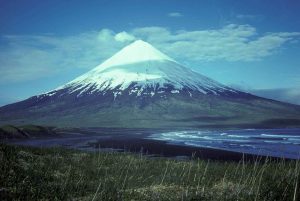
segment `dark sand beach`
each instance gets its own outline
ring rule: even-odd
[[[77,130],[77,132],[61,132],[58,136],[54,137],[11,140],[7,141],[9,143],[28,146],[41,147],[53,147],[58,146],[86,151],[107,151],[130,152],[141,154],[151,157],[162,157],[175,158],[183,160],[187,159],[196,158],[208,160],[229,161],[238,161],[242,160],[251,161],[264,161],[265,156],[261,156],[230,151],[210,148],[205,148],[192,146],[172,144],[165,141],[151,139],[147,139],[148,136],[154,132],[152,131],[139,129],[135,130],[130,129],[126,130],[112,129],[114,130],[102,129],[85,129],[83,130]],[[271,159],[279,159],[274,157],[268,157]]]

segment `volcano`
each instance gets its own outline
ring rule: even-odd
[[[106,127],[143,128],[206,127],[255,127],[266,126],[270,127],[283,126],[295,126],[300,125],[300,106],[280,102],[259,97],[233,89],[198,73],[191,70],[158,50],[146,42],[139,40],[127,46],[95,68],[64,85],[46,93],[32,97],[23,101],[0,107],[0,124],[36,124],[67,127]]]

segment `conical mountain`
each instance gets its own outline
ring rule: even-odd
[[[138,96],[149,95],[162,94],[169,91],[173,91],[173,93],[178,93],[182,90],[188,91],[191,97],[193,93],[197,93],[208,94],[206,93],[220,94],[225,92],[236,93],[238,92],[218,83],[183,66],[174,60],[153,47],[149,43],[139,40],[127,46],[95,68],[58,89],[69,89],[68,93],[79,93],[80,97],[88,92],[90,93],[106,93],[109,91],[121,92],[117,94],[120,94],[124,91],[128,92],[127,95],[134,95]]]
[[[300,117],[300,110],[298,106],[283,103],[254,96],[228,87],[189,69],[158,50],[146,42],[139,40],[127,46],[95,68],[66,84],[50,92],[29,98],[29,99],[0,108],[0,123],[13,123],[18,124],[33,123],[57,126],[67,126],[78,127],[87,126],[110,127],[153,127],[157,128],[168,127],[221,126],[259,126],[267,124],[273,126],[273,122],[281,121],[285,124],[297,124]]]

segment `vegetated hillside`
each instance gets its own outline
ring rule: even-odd
[[[56,134],[52,127],[45,127],[34,125],[27,125],[17,126],[9,125],[5,125],[0,127],[0,139],[9,139],[24,138],[39,137],[52,136]]]

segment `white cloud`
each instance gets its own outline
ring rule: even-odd
[[[261,20],[263,19],[263,15],[258,15],[244,14],[239,14],[235,16],[237,17],[235,18],[242,20]]]
[[[278,53],[286,43],[295,41],[300,37],[300,32],[282,32],[259,34],[255,27],[248,25],[241,25],[231,24],[218,29],[200,30],[189,31],[185,30],[178,30],[172,31],[164,27],[142,27],[122,32],[116,34],[113,30],[107,29],[103,29],[99,31],[91,31],[76,35],[70,36],[40,35],[2,36],[2,40],[5,41],[0,48],[0,62],[1,82],[9,82],[24,81],[43,77],[55,74],[67,69],[82,68],[90,69],[99,64],[123,47],[129,42],[138,38],[149,42],[162,51],[172,57],[180,61],[189,62],[228,61],[232,62],[239,61],[254,61]]]
[[[178,12],[173,12],[166,14],[170,17],[183,17],[183,14]]]
[[[296,39],[300,34],[299,32],[290,32],[268,33],[260,35],[255,28],[249,25],[241,25],[231,24],[218,29],[188,31],[184,30],[172,31],[162,27],[152,27],[138,28],[133,30],[132,33],[137,36],[148,41],[158,47],[166,53],[173,57],[183,60],[202,61],[213,61],[217,60],[236,61],[252,61],[259,60],[265,57],[273,54],[287,42]]]
[[[100,33],[97,33],[97,40],[105,43],[113,40],[114,36],[113,38],[114,32],[112,30],[108,29],[103,29],[98,32]]]
[[[123,44],[117,43],[114,38],[115,35],[113,31],[108,29],[101,29],[103,30],[83,33],[78,35],[62,37],[51,35],[38,35],[28,36],[24,35],[19,36],[15,35],[6,36],[2,36],[2,38],[7,44],[4,46],[0,47],[0,68],[1,76],[0,83],[9,82],[15,82],[31,80],[56,74],[64,70],[79,68],[91,68],[97,65],[104,60],[123,47]]]
[[[136,39],[135,38],[133,35],[126,33],[128,32],[122,31],[124,32],[121,32],[115,35],[115,37],[114,37],[116,41],[123,42],[130,42]]]

